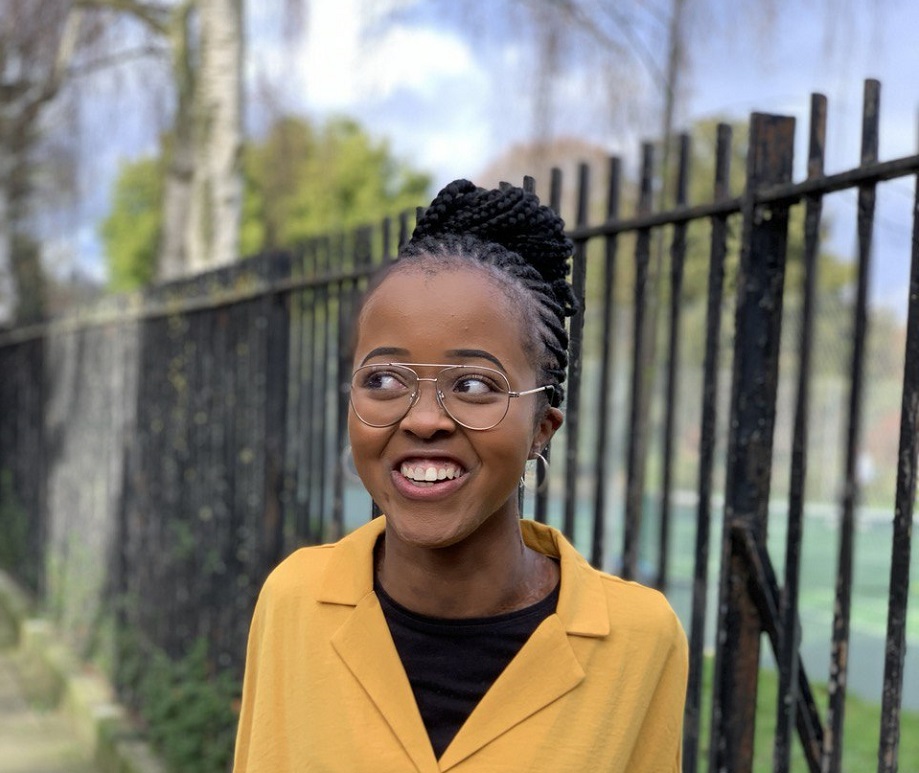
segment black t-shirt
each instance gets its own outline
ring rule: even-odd
[[[523,609],[493,617],[453,619],[430,617],[413,612],[393,601],[376,582],[375,589],[435,753],[438,759],[482,697],[542,621],[554,612],[558,603],[559,587],[539,602]]]

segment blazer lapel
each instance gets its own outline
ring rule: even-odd
[[[375,594],[369,593],[363,597],[347,620],[332,637],[332,645],[386,721],[414,764],[418,771],[437,771],[437,765],[429,739],[416,705],[414,697]]]
[[[584,672],[573,651],[564,628],[558,616],[554,614],[542,623],[481,700],[440,759],[440,770],[447,771],[511,728],[575,688],[584,679]]]
[[[348,669],[355,677],[403,747],[419,772],[426,773],[439,770],[409,683],[373,588],[373,547],[385,526],[384,518],[378,518],[355,531],[333,547],[318,598],[321,603],[351,607],[352,611],[332,637],[331,644]]]

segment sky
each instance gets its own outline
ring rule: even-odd
[[[286,34],[278,18],[278,0],[249,3],[249,54],[246,68],[249,93],[269,91],[275,107],[320,119],[343,114],[356,118],[372,136],[387,139],[396,155],[433,174],[435,190],[455,177],[474,178],[512,145],[532,139],[533,56],[522,35],[484,24],[470,32],[443,1],[433,6],[421,0],[311,0],[305,35]],[[710,116],[745,120],[753,110],[796,116],[798,123],[797,178],[802,174],[810,93],[821,92],[829,98],[827,172],[840,171],[858,163],[863,81],[869,77],[881,80],[881,159],[913,154],[919,144],[919,52],[914,35],[919,26],[919,3],[912,0],[784,0],[769,26],[750,14],[756,3],[733,0],[707,0],[708,13],[694,16],[685,92],[677,124],[681,129]],[[636,84],[616,121],[596,98],[606,82],[575,57],[557,85],[553,130],[559,135],[578,136],[624,158],[627,173],[641,142],[654,127],[661,98],[648,68],[640,58],[621,77]],[[165,108],[152,121],[140,111],[118,110],[108,118],[82,216],[80,245],[85,268],[98,275],[102,270],[94,224],[107,208],[107,193],[120,160],[153,151]],[[909,256],[913,183],[903,179],[880,188],[871,297],[876,303],[903,309]],[[833,224],[828,246],[842,256],[855,255],[855,196],[853,192],[828,198],[825,210]],[[639,35],[650,50],[661,42],[652,18]],[[168,104],[168,89],[154,83],[151,87],[163,105]],[[250,112],[249,130],[260,131],[254,107]],[[645,4],[667,9],[664,0]],[[397,5],[403,14],[384,14]],[[702,0],[688,0],[691,10]]]

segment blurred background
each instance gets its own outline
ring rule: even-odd
[[[372,503],[359,485],[342,474],[342,373],[347,371],[347,319],[370,264],[392,255],[392,242],[436,191],[458,176],[488,187],[532,175],[545,202],[553,167],[565,180],[557,204],[570,226],[575,222],[578,163],[591,165],[589,223],[603,221],[609,156],[622,161],[622,215],[636,212],[643,142],[654,148],[653,195],[658,210],[673,206],[678,134],[691,134],[689,204],[712,200],[717,124],[732,127],[730,194],[744,190],[748,117],[755,111],[796,117],[795,181],[805,178],[811,93],[827,96],[826,173],[860,165],[865,78],[880,79],[880,159],[912,156],[919,146],[919,3],[901,0],[1,0],[0,16],[0,563],[35,593],[77,652],[107,672],[177,771],[216,771],[229,765],[247,623],[264,574],[296,546],[335,538],[368,518]],[[855,727],[868,727],[867,758],[876,754],[905,350],[915,180],[908,176],[879,184],[867,288],[869,315],[854,478],[858,489],[850,683]],[[825,197],[821,221],[816,336],[812,373],[801,604],[804,662],[818,683],[827,678],[844,491],[858,257],[858,192],[854,187]],[[667,287],[659,256],[652,272],[652,362],[639,578],[654,583],[669,569],[668,596],[689,628],[699,475],[709,231],[689,228],[672,479],[669,553],[659,546],[663,503]],[[632,236],[624,236],[614,277],[602,272],[602,240],[588,244],[581,433],[577,442],[575,543],[587,555],[592,549],[590,490],[603,483],[607,540],[596,562],[619,572],[627,479],[630,345],[634,335]],[[802,304],[803,210],[792,211],[770,505],[769,548],[777,573],[783,568]],[[594,467],[603,331],[600,296],[612,284],[616,342],[605,425],[610,435],[605,467]],[[712,522],[717,547],[722,512],[731,360],[726,353],[720,369]],[[723,309],[722,347],[731,351],[739,218],[734,218]],[[906,655],[904,705],[919,729],[919,659],[914,647]],[[547,520],[561,524],[565,486],[561,462],[554,465]],[[919,637],[918,560],[914,550],[906,636]],[[718,550],[712,549],[706,646],[712,646]],[[903,753],[904,770],[919,770],[919,730]],[[179,749],[169,742],[177,733],[192,740]]]
[[[73,6],[62,0],[6,0],[3,13],[3,126],[0,147],[7,165],[4,240],[14,236],[18,244],[0,249],[0,319],[27,318],[44,302],[50,311],[101,289],[128,289],[156,277],[174,276],[199,259],[176,248],[183,206],[162,207],[182,174],[190,178],[197,147],[211,143],[201,134],[200,117],[210,87],[230,90],[217,130],[235,132],[210,174],[244,175],[228,195],[241,212],[240,252],[246,255],[295,236],[375,219],[381,212],[367,208],[372,199],[388,212],[422,201],[456,176],[491,185],[551,155],[554,164],[620,154],[634,178],[640,141],[722,120],[744,122],[751,110],[805,116],[811,91],[829,97],[828,172],[858,160],[862,79],[873,76],[883,82],[881,152],[886,158],[912,153],[916,147],[917,97],[912,69],[917,57],[913,36],[919,9],[908,0],[639,0],[611,3],[598,0],[499,0],[487,3],[428,0],[276,0],[213,3],[216,16],[239,14],[226,53],[207,54],[218,33],[206,20],[209,2],[88,2]],[[909,199],[895,188],[881,200],[877,250],[909,237]],[[872,302],[899,307],[905,272],[902,260],[876,260]],[[829,245],[842,259],[852,253],[854,194],[830,208]],[[343,167],[333,175],[337,184],[352,186],[348,196],[316,197],[317,182],[329,180],[318,156]],[[47,299],[29,300],[31,284],[45,280]],[[204,262],[232,260],[225,243]],[[368,172],[359,184],[354,169]]]

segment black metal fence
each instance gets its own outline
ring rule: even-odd
[[[789,770],[794,740],[810,771],[842,770],[854,553],[863,483],[859,473],[870,321],[868,295],[876,188],[897,177],[918,178],[919,156],[878,162],[878,83],[866,83],[861,164],[841,174],[824,174],[825,99],[813,97],[806,179],[793,183],[794,119],[767,115],[752,117],[744,191],[735,196],[730,188],[731,130],[718,129],[712,199],[700,205],[688,201],[690,139],[681,138],[674,208],[656,212],[654,146],[644,145],[634,214],[623,213],[631,195],[618,158],[610,161],[602,214],[595,216],[590,170],[582,165],[576,179],[574,286],[587,311],[571,321],[572,352],[566,424],[554,442],[549,490],[526,502],[526,514],[559,525],[597,565],[656,584],[681,603],[691,647],[683,768],[694,772],[707,742],[709,771],[751,771],[761,637],[767,637],[779,675],[773,770]],[[204,636],[219,666],[239,671],[254,596],[267,571],[296,545],[334,539],[368,517],[372,503],[342,468],[347,404],[349,321],[367,279],[409,233],[409,216],[344,236],[312,241],[288,253],[257,256],[229,269],[106,303],[41,328],[10,331],[0,336],[0,532],[7,536],[0,558],[37,591],[88,655],[114,649],[103,632],[127,627],[175,658]],[[831,515],[838,541],[835,596],[824,607],[834,618],[827,634],[829,697],[822,717],[802,655],[801,586],[808,460],[813,451],[814,357],[820,347],[818,273],[823,198],[851,188],[858,196],[855,293],[848,302],[847,355],[840,498]],[[892,530],[877,770],[897,771],[906,641],[919,412],[919,230],[914,222],[896,477],[887,502]],[[710,739],[701,737],[705,643],[715,643]],[[800,245],[799,287],[785,273],[791,239]],[[702,295],[690,304],[684,284],[688,268],[704,278]],[[555,172],[542,198],[560,207],[563,177]],[[778,551],[768,543],[769,516],[786,536]],[[776,496],[773,475],[789,474],[786,496]],[[776,429],[788,435],[788,454],[775,450]],[[794,336],[789,335],[788,296],[795,297]],[[697,362],[687,367],[687,345],[695,344]]]

